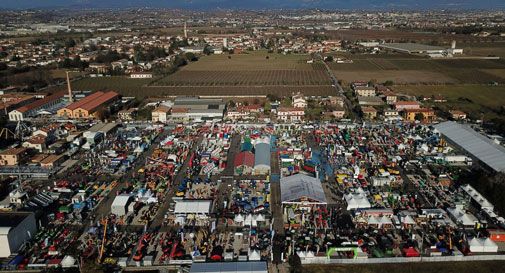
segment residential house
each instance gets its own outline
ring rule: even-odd
[[[376,91],[374,87],[364,86],[357,86],[353,88],[356,95],[357,96],[367,97],[370,96],[376,96]]]
[[[465,119],[467,118],[467,116],[465,112],[457,110],[450,110],[449,113],[450,113],[452,118],[456,120]]]
[[[331,115],[335,118],[337,119],[341,119],[344,118],[345,114],[345,110],[346,109],[338,107],[340,108],[334,109],[336,110],[331,111]]]
[[[336,105],[340,107],[344,107],[344,98],[341,96],[330,96],[329,99],[331,105]]]
[[[397,96],[394,92],[388,91],[383,93],[386,103],[390,105],[394,105],[397,101]]]
[[[29,139],[22,143],[22,146],[26,148],[30,148],[36,150],[40,153],[44,152],[47,148],[46,144],[47,142],[47,137],[41,134],[40,134],[30,137]]]
[[[24,162],[28,157],[28,149],[23,147],[24,148],[11,148],[7,150],[0,152],[0,166],[15,166],[20,164]]]
[[[375,108],[366,106],[365,107],[361,107],[361,110],[364,118],[369,119],[375,119],[377,116],[377,110]]]
[[[298,108],[306,108],[307,106],[307,102],[303,95],[299,93],[298,94],[292,97],[292,103],[293,107]]]
[[[421,114],[423,118],[422,119],[421,121],[428,122],[429,122],[433,121],[436,116],[434,110],[429,108],[420,108],[418,109],[405,109],[404,112],[404,118],[409,121],[415,121],[418,114]]]
[[[151,114],[152,114],[152,122],[157,122],[166,123],[170,114],[170,107],[164,105],[160,105],[160,106],[153,110]]]
[[[405,110],[408,109],[420,109],[421,106],[420,106],[419,102],[415,101],[397,101],[395,104],[395,109],[399,111]]]

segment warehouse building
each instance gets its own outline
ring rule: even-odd
[[[487,169],[497,172],[505,172],[505,148],[495,143],[490,139],[483,135],[477,132],[467,125],[460,124],[453,121],[447,121],[434,126],[437,131],[440,132],[447,142],[464,151],[470,155],[475,160]]]
[[[221,99],[204,99],[196,97],[178,97],[174,100],[174,104],[172,108],[171,118],[176,121],[187,121],[191,120],[196,121],[206,121],[211,120],[218,121],[223,119],[226,103]]]
[[[388,49],[394,51],[410,54],[441,54],[447,51],[443,47],[427,45],[415,43],[385,43],[385,44],[378,45],[382,48]]]
[[[255,146],[254,169],[254,173],[257,175],[266,175],[270,173],[271,166],[271,158],[270,143],[266,143],[262,142],[261,143],[257,143]]]
[[[18,251],[24,243],[31,239],[36,234],[37,230],[35,217],[33,213],[15,212],[9,212],[7,213],[0,213],[0,258],[5,258],[10,256]]]

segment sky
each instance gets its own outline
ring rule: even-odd
[[[91,8],[106,8],[113,7],[117,8],[138,7],[164,7],[168,8],[209,9],[223,8],[236,9],[261,9],[302,8],[345,9],[456,9],[505,9],[505,0],[0,0],[0,7],[11,9],[44,8],[71,7],[78,8],[82,7]]]

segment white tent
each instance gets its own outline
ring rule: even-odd
[[[240,214],[239,214],[234,217],[234,221],[237,225],[238,224],[240,223],[240,224],[244,222],[244,217]]]
[[[415,223],[414,219],[409,215],[405,216],[407,217],[402,218],[402,224],[407,225],[414,225]]]
[[[478,238],[473,238],[468,242],[470,249],[471,252],[475,252],[479,253],[484,252],[484,248],[483,241]]]
[[[379,219],[376,218],[378,217],[376,217],[372,215],[372,217],[371,215],[368,219],[368,225],[379,225],[380,223]]]
[[[489,238],[487,238],[483,240],[483,252],[491,253],[495,253],[498,252],[498,245],[493,241]]]
[[[249,261],[260,261],[261,259],[260,253],[256,250],[253,250],[249,255]]]
[[[392,223],[391,219],[386,216],[382,216],[379,221],[380,221],[380,225],[381,227],[385,225],[391,225]]]

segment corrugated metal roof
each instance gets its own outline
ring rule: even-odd
[[[256,261],[252,262],[230,262],[208,263],[193,263],[191,267],[190,273],[234,273],[232,272],[266,273],[268,272],[266,262],[262,261]]]
[[[319,179],[302,174],[298,174],[290,176],[281,178],[280,182],[281,192],[281,202],[295,202],[300,199],[304,197],[321,203],[327,203],[323,188],[320,180]]]
[[[255,160],[254,165],[256,166],[263,165],[270,166],[271,158],[270,148],[270,144],[263,143],[259,143],[255,145]]]
[[[490,139],[474,130],[468,126],[451,121],[447,121],[434,126],[441,134],[473,156],[497,172],[505,172],[505,148],[495,143]]]

